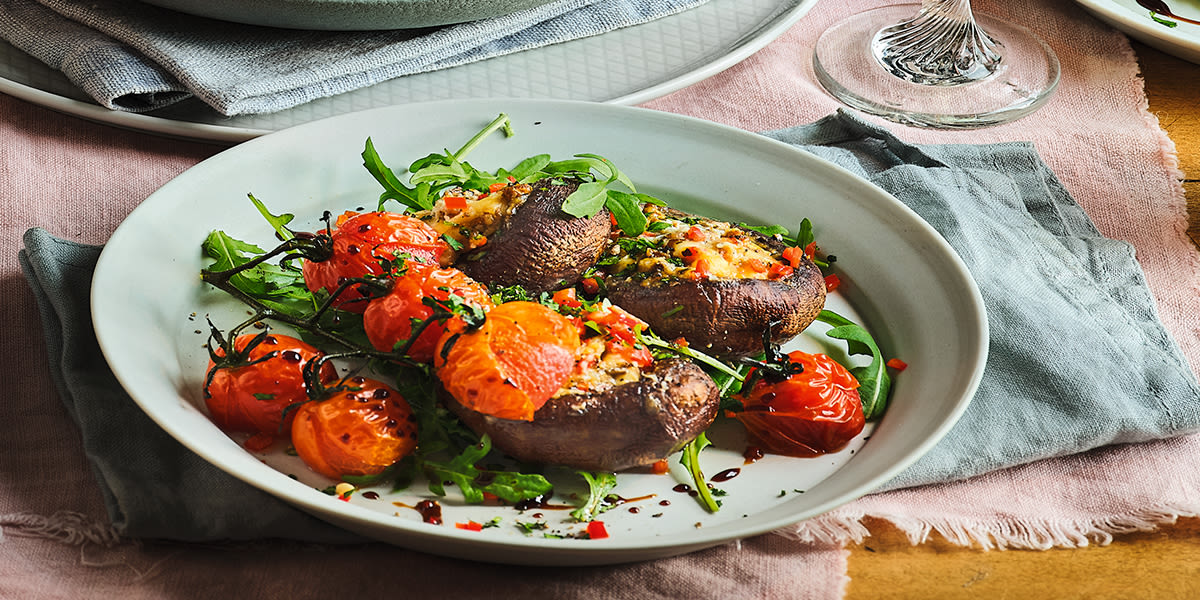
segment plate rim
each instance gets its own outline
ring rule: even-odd
[[[508,103],[555,108],[581,106],[685,124],[689,130],[707,128],[722,135],[734,136],[813,164],[817,164],[845,180],[886,198],[892,208],[911,215],[912,225],[923,229],[923,240],[936,245],[971,298],[970,306],[963,308],[976,318],[969,324],[977,328],[977,342],[965,364],[974,366],[964,391],[940,426],[899,460],[858,487],[851,496],[841,495],[794,516],[790,515],[769,520],[754,527],[725,532],[730,523],[721,524],[683,544],[666,537],[625,542],[617,538],[594,540],[583,546],[578,541],[531,538],[481,540],[467,533],[449,529],[435,533],[401,527],[406,538],[448,541],[491,551],[504,548],[539,551],[547,550],[549,542],[567,542],[554,545],[553,550],[563,555],[563,565],[595,565],[629,561],[621,556],[632,552],[644,559],[663,557],[688,552],[775,530],[824,513],[874,491],[924,455],[949,432],[968,407],[981,381],[988,351],[988,324],[982,296],[965,264],[945,239],[916,213],[878,186],[827,160],[774,139],[726,125],[688,116],[649,109],[583,101],[511,99]],[[282,497],[277,487],[252,479],[248,474],[231,472],[211,458],[207,448],[199,448],[176,435],[177,425],[164,422],[126,387],[126,377],[114,370],[114,374],[137,405],[162,429],[215,467],[308,513],[333,517],[339,527],[355,530],[354,524],[366,526],[384,523],[381,514],[353,505],[330,507],[325,495],[308,487],[302,497]],[[206,170],[243,152],[249,152],[289,136],[303,135],[305,130],[328,127],[329,123],[363,114],[390,112],[435,105],[453,105],[496,103],[495,99],[460,99],[380,107],[325,118],[268,134],[221,152],[192,167]],[[96,291],[106,281],[119,245],[106,244],[98,260],[89,296],[93,314],[104,301]],[[165,188],[187,175],[191,168],[164,185],[133,210],[112,235],[114,240],[131,239],[122,230],[138,225],[136,215],[165,200],[155,200]],[[100,319],[93,319],[93,326],[103,355],[107,362],[112,344]],[[519,560],[497,560],[493,557],[489,561],[529,564]],[[414,547],[422,552],[441,553],[427,548]]]
[[[1190,62],[1200,63],[1200,26],[1183,25],[1187,29],[1177,30],[1155,24],[1150,18],[1136,13],[1130,8],[1113,0],[1074,0],[1079,4],[1110,25],[1145,43]],[[1183,35],[1182,31],[1191,31],[1195,29],[1195,35]]]

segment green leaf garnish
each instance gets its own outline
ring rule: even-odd
[[[287,240],[291,239],[295,236],[293,232],[286,227],[294,218],[294,214],[286,213],[278,215],[272,214],[267,208],[264,203],[259,200],[252,194],[247,194],[249,198],[259,212],[268,222],[280,237],[280,239]]]
[[[513,503],[539,497],[551,491],[552,485],[543,475],[478,469],[475,465],[491,451],[490,437],[483,435],[479,444],[467,448],[447,463],[425,461],[422,466],[427,475],[430,491],[439,496],[445,496],[444,481],[451,481],[459,487],[467,503],[480,503],[484,501],[484,492],[490,493],[507,502]]]
[[[829,337],[846,341],[848,352],[853,355],[870,355],[872,359],[869,365],[849,368],[859,383],[858,393],[861,399],[865,418],[871,420],[881,416],[886,409],[891,383],[883,355],[873,338],[863,327],[829,310],[821,310],[816,319],[834,327],[825,333]]]
[[[580,184],[577,189],[567,197],[562,206],[564,212],[578,218],[585,218],[595,215],[604,207],[608,197],[605,182],[594,181]]]
[[[637,195],[609,189],[605,201],[605,205],[614,216],[618,227],[627,236],[637,236],[644,232],[648,221],[641,207],[643,200]]]
[[[688,471],[691,475],[698,495],[697,499],[706,510],[713,513],[718,512],[721,504],[714,499],[705,479],[704,475],[699,464],[699,453],[711,443],[703,432],[685,445],[681,453],[680,462]]]
[[[589,496],[583,505],[571,512],[572,517],[581,522],[593,521],[599,515],[613,506],[605,503],[605,499],[617,485],[617,478],[614,472],[598,472],[576,471],[587,481],[589,488]]]
[[[380,207],[387,200],[395,200],[409,209],[416,210],[428,210],[432,208],[432,202],[427,195],[414,188],[403,184],[392,170],[385,165],[375,149],[372,140],[368,136],[362,156],[365,167],[384,189],[380,196],[379,201]]]

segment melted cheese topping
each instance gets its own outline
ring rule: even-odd
[[[729,223],[702,218],[678,218],[667,214],[661,207],[647,204],[644,211],[648,219],[647,230],[635,240],[626,239],[612,246],[609,251],[615,260],[610,263],[609,272],[613,274],[630,275],[644,279],[645,286],[663,279],[769,279],[772,265],[781,261],[781,257],[755,239],[753,235]]]
[[[623,384],[639,380],[642,376],[642,369],[627,358],[615,352],[606,352],[606,344],[602,336],[595,336],[583,341],[577,353],[577,362],[575,370],[567,381],[554,397],[595,393],[599,393]]]
[[[486,244],[487,237],[496,233],[504,222],[527,198],[532,189],[530,184],[511,184],[493,192],[450,188],[443,193],[431,210],[418,212],[414,216],[430,224],[439,234],[453,239],[467,249],[473,249]],[[461,198],[465,200],[465,208],[447,208],[447,198]]]

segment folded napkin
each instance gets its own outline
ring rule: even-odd
[[[446,68],[505,54],[594,35],[660,18],[702,4],[707,0],[554,0],[544,5],[493,18],[438,28],[358,32],[299,31],[237,24],[191,16],[142,3],[117,0],[0,0],[0,37],[56,69],[106,108],[138,112],[151,111],[193,95],[222,114],[268,113],[382,82],[400,76]]]
[[[908,145],[886,131],[842,112],[813,124],[765,133],[843,166],[893,194],[939,231],[965,262],[984,298],[990,329],[989,355],[983,378],[970,406],[950,433],[919,461],[884,486],[884,490],[955,480],[1040,459],[1072,454],[1110,444],[1160,439],[1200,429],[1200,383],[1158,318],[1153,299],[1130,244],[1104,237],[1028,143]]]
[[[1116,443],[1163,438],[1200,428],[1200,385],[1155,315],[1154,305],[1129,245],[1102,237],[1028,144],[913,146],[843,112],[810,125],[766,133],[849,168],[888,190],[930,222],[960,253],[980,286],[988,311],[991,334],[989,359],[979,391],[957,426],[927,455],[886,486],[892,488],[963,478],[1000,468]],[[125,535],[189,540],[264,537],[332,540],[338,537],[315,520],[230,477],[192,455],[155,426],[122,391],[99,355],[90,324],[86,293],[99,248],[61,241],[36,228],[26,233],[22,264],[43,313],[51,364],[64,401],[80,428],[115,526]]]

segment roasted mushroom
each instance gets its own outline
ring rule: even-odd
[[[565,389],[537,410],[532,421],[500,419],[468,409],[445,393],[442,401],[474,432],[490,436],[496,448],[521,461],[543,464],[554,464],[592,471],[615,471],[653,463],[675,452],[706,429],[715,420],[720,394],[711,378],[692,362],[684,359],[660,360],[632,381],[597,392]]]
[[[669,456],[706,429],[716,417],[720,390],[699,366],[682,358],[655,359],[647,348],[636,343],[634,328],[645,325],[617,307],[606,305],[579,315],[589,336],[582,340],[567,334],[557,320],[572,322],[556,313],[539,316],[538,311],[549,311],[537,303],[515,302],[501,305],[488,314],[490,323],[453,341],[446,339],[435,360],[443,403],[476,433],[489,435],[495,447],[518,460],[580,469],[614,471],[651,463]],[[573,361],[564,371],[556,358],[567,348],[573,348]],[[559,373],[549,392],[544,391],[552,373]],[[531,402],[535,408],[531,413],[525,409]]]
[[[577,218],[562,211],[563,202],[579,186],[576,182],[545,179],[532,184],[513,184],[486,194],[455,189],[446,193],[432,211],[417,215],[448,236],[454,237],[462,248],[455,264],[474,279],[490,286],[521,285],[535,294],[573,284],[594,264],[607,244],[611,229],[611,217],[606,209],[591,217]]]
[[[645,209],[649,222],[646,233],[635,238],[619,236],[600,263],[608,273],[605,283],[609,300],[649,323],[654,332],[665,339],[684,338],[695,349],[722,356],[746,356],[763,350],[763,333],[769,328],[772,342],[783,343],[801,333],[816,317],[824,305],[826,290],[821,270],[799,250],[783,255],[786,246],[779,240],[720,221],[689,215],[670,208],[647,205]]]

